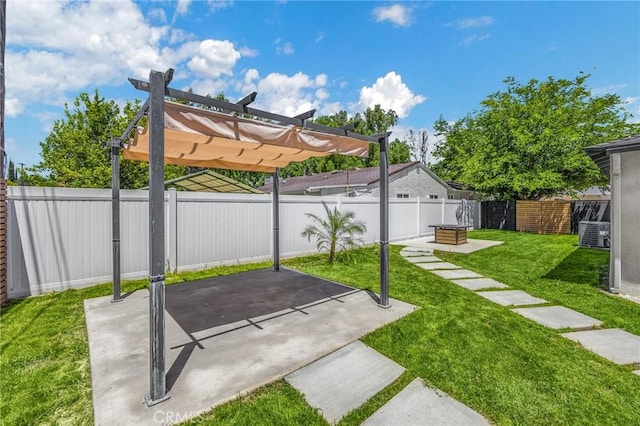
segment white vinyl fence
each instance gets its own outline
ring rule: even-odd
[[[111,203],[111,190],[28,187],[8,187],[8,296],[14,298],[111,281],[112,266]],[[270,195],[194,193],[165,191],[166,261],[167,270],[176,271],[200,269],[217,265],[267,260],[272,258],[272,200]],[[280,196],[280,245],[282,258],[315,252],[315,243],[299,236],[309,220],[304,213],[324,214],[322,200],[331,208],[337,205],[342,211],[352,211],[366,223],[367,231],[363,238],[368,245],[379,241],[379,198],[352,198],[297,196]],[[473,201],[447,200],[391,199],[389,209],[390,242],[433,234],[430,224],[445,223],[467,224],[479,228],[479,204]],[[123,279],[140,278],[148,275],[148,191],[121,191],[121,268]]]

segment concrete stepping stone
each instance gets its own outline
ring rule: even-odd
[[[329,423],[335,423],[351,411],[357,408],[384,388],[396,380],[404,371],[403,367],[359,341],[356,341],[284,377],[290,384],[303,393],[308,403],[313,407],[318,408]]]
[[[635,374],[639,376],[640,376],[640,370],[637,370],[633,372]]]
[[[420,263],[437,262],[441,262],[443,261],[439,258],[435,256],[416,256],[412,257],[407,257],[404,259],[412,263]]]
[[[510,309],[519,314],[544,326],[554,329],[570,328],[573,329],[584,329],[602,325],[602,322],[596,319],[562,306],[551,306],[547,307],[523,308]]]
[[[473,278],[483,278],[483,276],[475,272],[469,270],[463,269],[456,269],[454,270],[449,270],[433,271],[433,273],[443,278],[452,280],[456,279]]]
[[[433,251],[429,250],[423,250],[421,251],[402,251],[400,252],[403,257],[407,258],[421,256],[433,255]]]
[[[489,278],[481,277],[483,278],[457,279],[452,280],[452,282],[460,286],[473,291],[478,290],[490,288],[508,288],[508,286],[493,279]]]
[[[606,329],[602,330],[596,330],[564,333],[563,336],[574,341],[578,342],[587,349],[617,364],[633,364],[640,363],[640,337],[620,329]]]
[[[432,252],[432,249],[427,248],[413,247],[403,247],[405,248],[401,249],[401,252]]]
[[[477,425],[488,425],[487,420],[478,413],[439,390],[425,387],[421,379],[415,379],[404,389],[366,420],[362,425],[373,426],[402,425],[449,425],[453,426],[466,425],[470,426]]]
[[[507,290],[503,291],[492,291],[478,292],[477,294],[485,298],[503,306],[517,306],[539,304],[546,303],[546,300],[532,296],[521,290]]]
[[[419,263],[415,265],[418,266],[426,270],[453,270],[460,269],[460,267],[454,264],[446,262],[434,262],[430,263]]]

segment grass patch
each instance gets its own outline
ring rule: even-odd
[[[475,409],[497,424],[566,424],[631,425],[640,423],[640,379],[631,372],[631,367],[614,365],[560,335],[411,264],[400,256],[398,247],[390,247],[390,296],[418,305],[419,310],[364,337],[365,343],[408,369],[398,380],[341,421],[343,425],[358,425],[417,377]],[[83,308],[83,299],[110,294],[110,285],[104,285],[82,290],[73,290],[16,301],[3,311],[0,323],[0,378],[2,386],[0,420],[7,424],[86,424],[91,422],[92,412],[88,349]],[[470,237],[503,240],[506,244],[467,255],[438,253],[440,257],[541,297],[600,319],[609,327],[618,327],[640,335],[640,306],[602,293],[594,285],[599,264],[606,261],[608,254],[600,251],[575,254],[577,238],[573,236],[544,236],[497,231],[474,231]],[[260,425],[326,424],[320,415],[306,404],[301,394],[282,380],[214,409],[187,424]],[[325,254],[288,260],[283,265],[360,288],[378,292],[378,249],[371,247],[353,252],[349,259],[328,265]],[[257,264],[170,275],[168,284],[264,267],[268,264]],[[124,283],[124,292],[146,287],[146,281]],[[588,257],[587,263],[580,261],[582,256]]]

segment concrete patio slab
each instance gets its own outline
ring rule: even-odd
[[[461,269],[460,267],[454,264],[447,262],[443,262],[441,262],[422,263],[415,264],[425,270],[452,270]]]
[[[416,256],[412,257],[405,257],[406,260],[412,263],[420,263],[437,262],[441,262],[443,261],[439,258],[435,256]]]
[[[432,250],[437,250],[449,252],[465,253],[470,253],[503,244],[503,241],[496,241],[472,239],[468,239],[467,243],[458,245],[440,244],[434,243],[434,236],[428,236],[419,238],[399,241],[390,243],[396,245],[400,245],[407,246],[402,250],[407,250],[410,248]]]
[[[505,290],[503,291],[492,291],[478,292],[477,294],[494,302],[503,306],[515,306],[530,305],[546,303],[547,301],[543,299],[532,296],[521,290]]]
[[[335,423],[351,411],[357,408],[380,391],[393,382],[405,371],[403,367],[359,341],[356,341],[340,349],[285,377],[290,384],[303,393],[308,403],[321,411],[326,420],[330,423]]]
[[[447,270],[433,271],[433,273],[443,278],[452,280],[470,278],[483,278],[482,275],[472,271],[464,269],[457,269],[455,270]]]
[[[586,329],[602,325],[602,322],[596,319],[562,306],[551,306],[547,307],[523,308],[516,308],[511,310],[537,323],[550,328],[555,329],[569,328],[574,329]]]
[[[603,330],[596,330],[565,333],[561,335],[567,338],[578,342],[587,349],[617,364],[635,364],[640,363],[640,336],[635,335],[620,329],[605,329]]]
[[[478,290],[492,288],[508,288],[508,286],[493,279],[483,277],[481,278],[457,279],[453,279],[452,282],[462,287],[473,291]]]
[[[425,387],[421,379],[415,379],[404,389],[366,420],[362,425],[371,426],[404,425],[428,425],[459,426],[488,425],[487,420],[478,413],[439,390]]]
[[[133,293],[121,303],[110,303],[110,296],[85,300],[85,312],[89,342],[95,425],[153,425],[180,422],[197,416],[213,407],[278,379],[356,340],[365,334],[406,315],[414,310],[415,306],[392,299],[390,309],[380,309],[377,304],[366,292],[360,291],[335,297],[300,310],[286,310],[262,317],[262,322],[256,323],[255,319],[244,320],[196,332],[197,336],[189,336],[170,315],[166,313],[166,349],[167,381],[171,399],[149,408],[142,402],[149,391],[149,366],[148,291],[142,290]]]
[[[640,376],[640,370],[635,370],[633,373],[639,376]]]

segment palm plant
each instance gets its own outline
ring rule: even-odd
[[[313,223],[306,226],[301,235],[311,241],[312,237],[316,239],[316,246],[319,251],[326,250],[329,252],[329,262],[333,263],[337,253],[360,246],[364,241],[358,237],[366,232],[366,226],[363,221],[355,219],[355,213],[351,211],[341,212],[335,206],[332,210],[322,201],[326,214],[326,219],[322,219],[317,215],[309,213],[304,214],[311,219]]]

